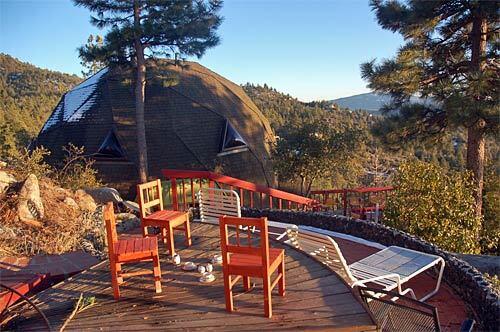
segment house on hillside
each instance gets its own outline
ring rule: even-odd
[[[161,177],[161,169],[217,170],[231,176],[262,184],[273,185],[273,180],[270,161],[270,143],[275,139],[268,121],[240,87],[197,63],[184,61],[180,66],[166,60],[149,66],[146,91],[145,116],[149,174],[153,177]],[[133,72],[121,68],[109,69],[105,68],[64,95],[41,130],[33,146],[44,146],[51,151],[49,163],[56,164],[64,158],[62,147],[69,143],[85,147],[86,154],[92,157],[103,180],[123,192],[129,192],[138,181]]]

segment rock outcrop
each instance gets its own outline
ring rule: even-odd
[[[4,171],[0,171],[0,194],[4,193],[10,185],[17,182],[16,178],[12,175]]]
[[[30,174],[25,181],[19,193],[18,212],[19,220],[23,222],[32,226],[38,227],[42,227],[43,224],[39,221],[44,217],[44,207],[40,195],[40,190],[39,186],[38,179],[34,174]]]
[[[105,187],[101,187],[103,188],[99,188],[87,189],[85,190],[94,200],[97,204],[106,204],[106,203],[111,201],[116,204],[119,203],[123,202],[123,200],[117,190],[113,188]]]

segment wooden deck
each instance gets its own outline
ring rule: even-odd
[[[286,297],[280,297],[275,289],[273,293],[273,317],[269,319],[263,317],[263,297],[261,285],[257,279],[251,281],[256,283],[254,290],[245,293],[241,284],[235,286],[234,299],[236,312],[230,313],[225,312],[223,289],[220,266],[215,267],[216,281],[210,284],[198,283],[198,272],[186,272],[170,264],[164,245],[160,244],[163,294],[155,294],[152,277],[146,276],[128,278],[121,287],[122,299],[118,302],[113,300],[108,263],[104,262],[37,295],[36,301],[49,319],[53,328],[59,328],[71,311],[76,300],[82,292],[86,296],[95,296],[97,304],[75,316],[65,330],[147,330],[151,329],[172,330],[310,330],[375,331],[376,326],[371,316],[355,297],[348,286],[333,272],[300,252],[272,241],[271,246],[286,248]],[[206,263],[212,255],[219,250],[219,227],[192,222],[193,246],[185,249],[181,236],[175,240],[183,261],[193,261],[197,263]],[[25,331],[42,329],[43,325],[39,317],[30,312],[17,321],[17,329]],[[140,269],[140,264],[132,264],[133,269]]]

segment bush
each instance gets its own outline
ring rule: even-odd
[[[13,154],[12,159],[12,167],[14,171],[19,178],[24,180],[29,174],[35,174],[38,178],[45,177],[51,177],[54,173],[54,169],[44,161],[45,157],[50,155],[50,151],[43,147],[38,147],[31,151],[25,148],[23,148],[20,152]]]
[[[483,195],[483,208],[484,218],[480,238],[481,252],[484,254],[489,254],[500,255],[500,177],[496,168],[492,166],[486,168]]]
[[[66,155],[63,161],[63,165],[58,172],[56,181],[63,187],[74,190],[85,188],[93,188],[101,186],[103,185],[97,177],[97,172],[93,167],[94,161],[88,158],[84,154],[84,147],[78,147],[70,143],[66,146],[62,148]]]
[[[474,254],[479,253],[479,234],[481,226],[481,219],[475,216],[474,209],[473,187],[470,173],[452,171],[448,172],[436,165],[419,161],[405,163],[400,166],[395,176],[395,183],[396,189],[389,198],[384,213],[384,222],[389,225],[420,237],[449,251]]]

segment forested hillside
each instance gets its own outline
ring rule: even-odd
[[[28,144],[38,133],[41,127],[52,111],[63,94],[82,80],[78,76],[42,69],[21,61],[6,54],[0,54],[0,157],[10,155],[17,149]]]
[[[353,111],[346,108],[332,108],[328,102],[322,102],[304,103],[292,97],[266,85],[262,86],[247,83],[243,87],[245,91],[269,120],[277,135],[283,135],[289,126],[296,126],[304,122],[315,119],[327,122],[336,129],[356,128],[362,132],[362,143],[358,150],[352,152],[353,168],[347,171],[346,175],[332,180],[331,185],[338,187],[349,185],[349,186],[384,182],[384,174],[390,174],[392,169],[398,166],[402,160],[414,158],[435,163],[448,168],[462,169],[464,165],[465,151],[465,146],[462,134],[442,136],[437,145],[433,142],[412,142],[404,144],[397,148],[390,148],[379,143],[373,135],[371,129],[374,123],[379,120],[380,116],[359,110]],[[375,174],[381,175],[379,179],[374,179]]]

